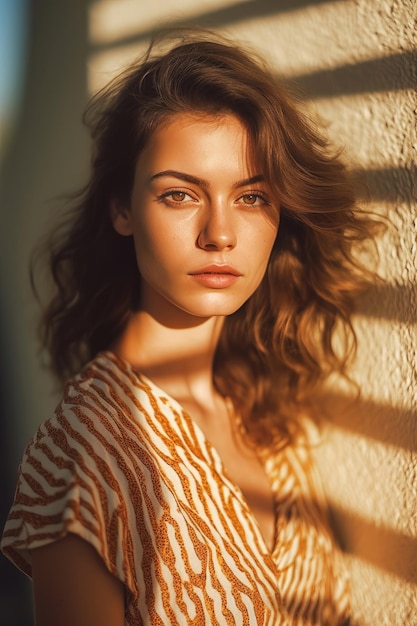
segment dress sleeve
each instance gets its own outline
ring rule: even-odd
[[[134,574],[129,568],[129,534],[126,527],[123,492],[123,474],[117,460],[117,447],[96,412],[75,406],[64,409],[60,408],[52,419],[44,423],[26,449],[19,469],[15,498],[5,526],[1,547],[6,556],[27,575],[31,576],[31,550],[63,538],[68,533],[74,533],[92,545],[100,555],[109,571],[118,578],[134,593]]]

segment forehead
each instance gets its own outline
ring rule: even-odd
[[[175,162],[177,167],[212,169],[220,169],[231,172],[235,170],[245,174],[254,175],[257,168],[253,154],[251,137],[245,125],[237,116],[226,113],[219,115],[211,115],[197,112],[175,114],[162,121],[150,137],[138,160],[142,167],[162,167],[163,164]]]
[[[234,135],[246,145],[249,134],[244,124],[237,116],[226,113],[216,115],[199,112],[191,112],[187,113],[179,113],[171,115],[163,120],[157,127],[154,132],[150,137],[150,142],[160,141],[168,140],[174,136],[193,137],[196,142],[200,136],[229,136]]]

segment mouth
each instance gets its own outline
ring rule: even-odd
[[[243,275],[230,265],[221,265],[211,264],[213,265],[206,266],[196,271],[190,272],[190,276],[203,287],[213,289],[223,289],[231,286]]]
[[[206,275],[222,275],[238,277],[242,275],[234,267],[224,264],[212,264],[191,272],[190,273],[191,276]]]

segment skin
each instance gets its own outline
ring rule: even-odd
[[[32,572],[35,607],[35,626],[124,626],[124,586],[106,568],[101,558],[92,546],[80,538],[70,533],[65,538],[32,551]]]
[[[138,159],[131,198],[130,207],[115,207],[114,226],[121,235],[133,235],[138,265],[143,280],[141,310],[171,326],[173,319],[184,327],[201,323],[203,319],[228,315],[237,310],[252,294],[264,276],[271,250],[277,234],[277,222],[271,219],[269,211],[271,200],[266,183],[259,179],[261,175],[249,160],[246,130],[236,118],[229,116],[220,119],[187,115],[179,115],[158,129]],[[196,282],[191,274],[212,263],[233,265],[239,276],[232,286],[223,289],[207,287]]]
[[[260,527],[267,549],[271,549],[274,541],[274,509],[270,486],[255,451],[245,442],[222,397],[217,393],[212,380],[213,357],[225,316],[234,312],[251,296],[264,275],[278,228],[278,207],[274,205],[267,186],[249,155],[247,132],[238,119],[229,115],[215,118],[199,115],[175,115],[157,129],[138,159],[130,203],[126,206],[114,201],[112,211],[114,229],[123,236],[133,236],[142,283],[140,310],[133,315],[112,350],[180,402],[221,456],[230,478],[240,487]],[[37,626],[121,626],[124,622],[124,591],[120,582],[108,572],[95,550],[80,538],[69,534],[65,539],[32,551],[34,589]],[[207,279],[196,278],[205,267],[214,265],[233,267],[234,279],[221,274]]]
[[[247,132],[239,120],[231,116],[213,117],[182,114],[175,116],[157,130],[138,159],[134,184],[129,206],[113,204],[113,224],[119,234],[134,237],[138,266],[143,279],[140,310],[133,316],[113,349],[167,392],[192,410],[191,415],[209,429],[212,412],[219,412],[218,399],[212,384],[212,367],[213,357],[225,316],[235,312],[250,296],[259,284],[265,272],[278,227],[278,207],[273,206],[266,182],[241,182],[259,178],[260,173],[249,154]],[[232,285],[223,289],[212,288],[199,284],[191,273],[213,263],[231,265],[240,275]]]

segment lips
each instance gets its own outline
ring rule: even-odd
[[[218,275],[229,275],[237,277],[242,276],[236,269],[229,265],[223,264],[211,264],[200,269],[190,272],[190,275],[194,276],[199,275],[205,274]]]
[[[236,269],[231,266],[224,264],[219,265],[215,264],[211,264],[195,271],[190,272],[190,276],[202,286],[212,289],[223,289],[231,286],[238,280],[241,275]]]

